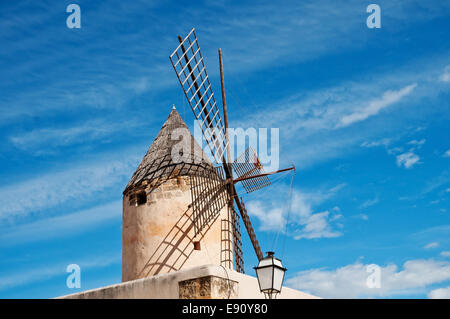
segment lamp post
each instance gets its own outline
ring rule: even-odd
[[[254,268],[256,272],[257,277],[260,289],[269,299],[273,299],[275,295],[281,292],[282,285],[284,278],[285,272],[287,269],[283,267],[280,259],[274,257],[274,252],[267,252],[267,256],[260,260],[258,266]]]

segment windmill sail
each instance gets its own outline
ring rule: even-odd
[[[233,162],[232,166],[234,170],[238,177],[247,177],[256,176],[264,173],[263,167],[255,151],[250,147],[249,147]],[[243,186],[247,193],[249,193],[267,186],[271,184],[268,176],[260,176],[249,179],[244,180],[241,182]]]
[[[232,224],[233,244],[233,246],[235,266],[236,271],[239,272],[244,273],[244,266],[241,235],[240,227],[240,223],[239,216],[234,209],[231,210],[232,216],[231,220]]]
[[[199,122],[203,134],[214,158],[217,163],[221,163],[227,146],[225,130],[219,109],[216,102],[208,76],[203,58],[194,29],[192,29],[190,33],[183,39],[179,37],[180,44],[170,56],[170,60],[174,69],[187,100],[193,112],[195,117]]]
[[[209,170],[205,170],[200,174],[191,176],[191,192],[192,202],[191,207],[193,211],[194,234],[196,235],[200,233],[207,224],[219,214],[221,209],[228,203],[228,193],[222,176],[219,175],[221,171],[221,167],[216,170],[211,169]]]
[[[238,198],[236,190],[232,181],[232,170],[225,158],[225,151],[228,146],[227,136],[220,112],[215,99],[195,32],[193,28],[184,39],[178,36],[180,44],[169,57],[185,96],[201,128],[204,137],[216,162],[221,163],[226,174],[226,179],[218,179],[213,176],[211,182],[202,181],[202,175],[192,178],[192,202],[191,206],[194,211],[194,226],[197,232],[204,228],[208,221],[218,214],[220,210],[227,202],[223,203],[224,193],[228,194],[228,204],[233,205],[231,200],[235,201],[253,245],[257,256],[259,260],[263,258],[262,252],[242,201]],[[238,261],[242,266],[237,267],[243,270],[242,256],[242,252],[236,245],[235,252],[240,256]],[[237,227],[233,227],[233,236],[237,238]]]

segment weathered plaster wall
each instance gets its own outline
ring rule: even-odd
[[[231,298],[246,299],[264,299],[264,295],[260,293],[257,278],[247,275],[215,265],[205,265],[203,266],[190,268],[179,271],[131,281],[61,297],[67,299],[122,299],[135,298],[158,299],[178,299],[180,296],[180,284],[187,281],[196,282],[198,278],[212,277],[211,298],[228,298],[228,291],[223,289],[223,283],[229,280],[232,282],[233,290],[230,294]],[[282,293],[276,298],[283,299],[316,299],[317,297],[289,288],[283,286]]]
[[[220,215],[196,237],[194,237],[194,230],[189,220],[192,210],[187,208],[191,203],[191,197],[189,181],[189,177],[181,176],[169,180],[155,189],[147,187],[147,203],[139,206],[130,201],[130,194],[124,195],[123,202],[122,262],[122,281],[127,281],[175,271],[189,267],[211,264],[221,265],[221,219],[228,218],[226,206],[222,209]],[[194,250],[194,241],[200,241],[200,250]]]

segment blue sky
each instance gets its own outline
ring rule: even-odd
[[[288,269],[286,285],[324,297],[365,298],[415,298],[450,297],[450,104],[450,38],[450,3],[443,1],[380,1],[382,28],[373,30],[366,27],[368,1],[316,1],[229,1],[182,3],[163,1],[77,1],[81,8],[82,29],[66,28],[66,7],[72,1],[3,1],[0,5],[0,185],[0,298],[47,298],[121,282],[121,221],[123,189],[175,103],[181,116],[192,129],[193,117],[182,94],[168,58],[177,43],[176,35],[185,35],[195,26],[215,93],[219,96],[217,47],[223,49],[230,127],[280,128],[280,166],[294,163],[297,167],[289,212],[282,207],[288,198],[290,174],[279,175],[273,186],[244,198],[264,251],[273,248]],[[66,288],[66,265],[78,263],[82,270],[82,289]],[[381,270],[381,288],[368,288],[366,265],[377,264]],[[245,270],[252,275],[257,261],[248,239],[244,236]],[[289,222],[274,246],[274,237]]]

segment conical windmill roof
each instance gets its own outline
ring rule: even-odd
[[[170,175],[177,176],[185,176],[197,174],[203,170],[213,168],[213,166],[200,146],[189,131],[187,126],[175,108],[173,108],[166,121],[133,175],[124,191],[124,193],[135,187],[140,187],[145,180],[148,184],[156,179],[166,177]],[[174,149],[180,149],[182,139],[189,144],[182,144],[191,147],[187,149],[190,156],[183,156],[182,160],[173,158],[172,153]]]

